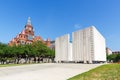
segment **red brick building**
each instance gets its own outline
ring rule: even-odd
[[[26,44],[32,44],[32,42],[39,41],[40,41],[47,46],[50,47],[50,39],[49,38],[45,41],[40,37],[42,36],[36,36],[35,37],[34,32],[31,22],[30,18],[29,16],[27,23],[24,28],[21,32],[22,33],[17,34],[17,36],[11,40],[8,44],[8,45],[13,46],[13,45]]]

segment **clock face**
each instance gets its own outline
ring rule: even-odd
[[[28,40],[32,40],[33,38],[33,36],[32,35],[28,35]]]
[[[29,28],[30,31],[33,29]]]

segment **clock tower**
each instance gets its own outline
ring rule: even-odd
[[[45,41],[43,40],[41,36],[35,36],[34,33],[33,27],[31,23],[30,17],[29,16],[26,24],[23,30],[21,30],[23,31],[18,34],[16,34],[18,35],[14,38],[8,43],[10,46],[22,44],[22,45],[27,44],[32,44],[33,42],[40,41],[47,46],[50,47],[50,39],[48,39]]]
[[[33,40],[34,36],[33,26],[32,28],[30,17],[28,17],[28,20],[26,25],[25,26],[25,32],[28,40]]]

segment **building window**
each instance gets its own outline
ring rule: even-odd
[[[20,41],[21,44],[25,44],[25,42],[24,41]]]

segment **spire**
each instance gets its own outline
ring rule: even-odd
[[[50,37],[49,39],[48,37],[46,41],[50,41]]]
[[[28,18],[27,23],[27,25],[31,25],[31,21],[29,16]]]

